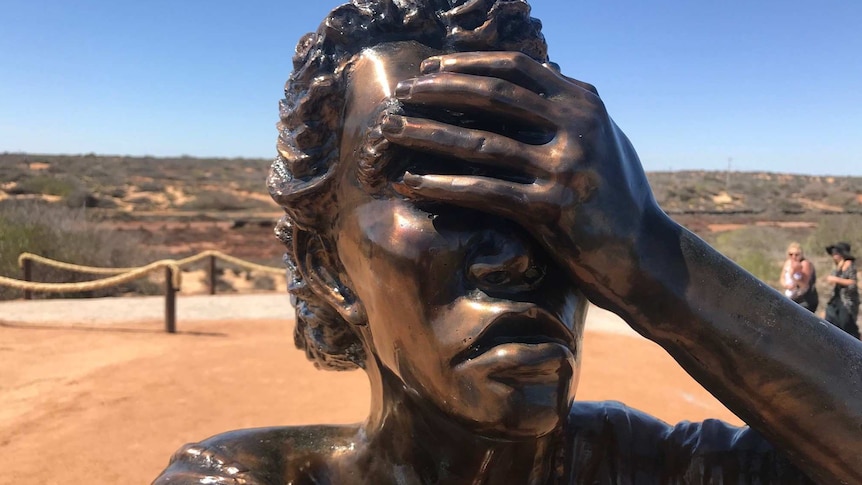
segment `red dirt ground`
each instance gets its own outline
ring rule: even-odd
[[[0,462],[0,483],[31,484],[94,484],[149,483],[165,467],[171,454],[182,444],[235,428],[290,424],[356,422],[367,412],[368,388],[361,371],[344,373],[317,371],[292,344],[292,325],[282,321],[183,322],[181,334],[162,334],[160,322],[84,329],[27,325],[0,325]],[[681,370],[658,346],[641,339],[617,334],[593,332],[586,335],[584,362],[578,398],[588,400],[616,399],[672,422],[717,417],[737,424],[741,423]]]

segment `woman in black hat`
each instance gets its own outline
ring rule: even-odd
[[[840,242],[826,247],[826,251],[832,256],[835,263],[835,267],[827,278],[827,282],[834,284],[833,294],[826,307],[826,320],[859,339],[860,333],[856,323],[860,301],[857,283],[857,270],[855,264],[855,259],[852,255],[850,245],[844,242]]]

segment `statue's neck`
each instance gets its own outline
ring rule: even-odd
[[[357,462],[369,483],[424,483],[484,485],[512,483],[542,485],[556,482],[555,458],[561,450],[561,432],[539,437],[514,441],[492,439],[481,436],[444,415],[430,403],[417,402],[417,398],[408,395],[398,379],[385,370],[369,369],[372,389],[372,411],[364,426],[364,457]]]

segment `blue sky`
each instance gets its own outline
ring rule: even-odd
[[[534,0],[532,14],[542,20],[552,56],[566,74],[596,85],[613,117],[633,141],[647,170],[712,169],[758,170],[815,174],[862,175],[862,2],[777,0],[707,2],[674,0],[612,0],[590,3],[574,0]],[[43,153],[88,153],[169,156],[273,157],[277,107],[297,38],[315,28],[326,13],[339,3],[320,0],[170,1],[127,2],[100,0],[0,0],[0,151]]]

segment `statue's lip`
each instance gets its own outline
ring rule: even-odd
[[[451,361],[453,365],[475,358],[500,345],[509,344],[533,344],[554,343],[559,344],[574,351],[576,346],[574,334],[557,318],[546,310],[534,306],[524,311],[504,313],[494,319],[473,341],[470,346],[457,354]]]

